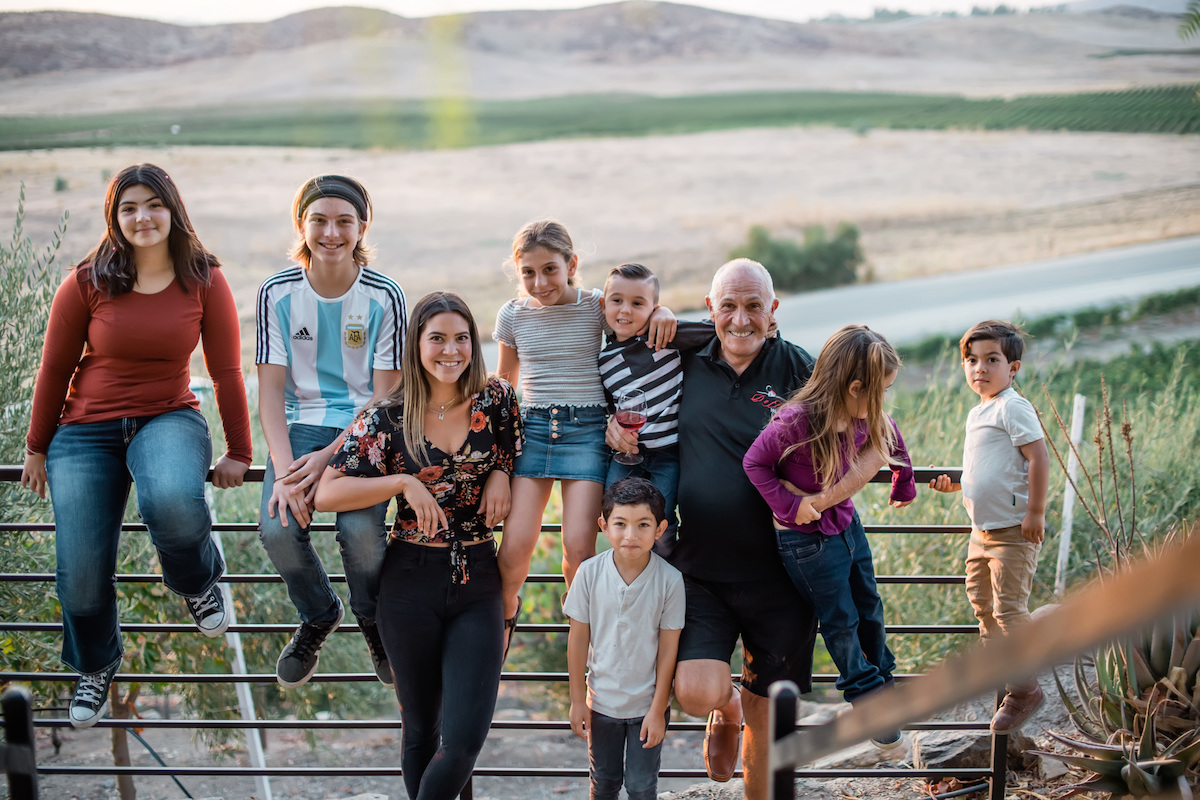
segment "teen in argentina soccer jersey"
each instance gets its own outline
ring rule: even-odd
[[[322,642],[340,625],[345,612],[311,543],[310,524],[317,481],[342,440],[344,430],[363,407],[387,396],[399,378],[406,316],[404,293],[395,281],[367,266],[372,254],[363,240],[373,212],[370,197],[360,183],[344,176],[326,175],[313,178],[301,187],[292,205],[292,220],[299,236],[291,254],[297,264],[267,279],[260,288],[257,305],[256,363],[258,367],[260,420],[270,453],[264,478],[259,535],[273,563],[285,581],[301,622],[277,662],[277,681],[286,688],[301,686],[315,673]],[[337,514],[337,536],[345,570],[351,606],[367,642],[375,671],[381,683],[392,685],[392,673],[374,620],[385,546],[386,501],[373,507]]]

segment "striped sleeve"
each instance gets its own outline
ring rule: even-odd
[[[397,282],[377,271],[364,268],[361,280],[364,285],[375,290],[375,294],[383,309],[382,323],[377,341],[372,365],[373,369],[392,370],[401,370],[403,341],[407,325],[407,314],[404,293]]]
[[[284,270],[270,277],[260,286],[256,307],[256,348],[255,363],[288,366],[288,353],[285,341],[286,331],[282,330],[278,316],[277,299],[281,290],[299,280],[304,280],[300,266]]]

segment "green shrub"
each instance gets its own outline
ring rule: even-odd
[[[859,232],[856,226],[842,221],[831,239],[823,226],[811,226],[805,229],[803,243],[771,238],[765,227],[756,225],[749,230],[747,244],[730,251],[729,258],[748,258],[762,263],[771,274],[777,291],[805,291],[853,283],[857,281],[857,268],[865,262],[859,242]]]

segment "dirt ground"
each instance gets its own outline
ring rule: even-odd
[[[399,765],[399,730],[321,733],[314,748],[300,732],[271,732],[266,749],[267,764],[292,766]],[[587,746],[568,731],[491,731],[477,766],[530,766],[587,769]],[[406,796],[399,777],[272,778],[273,797],[330,800],[376,794],[368,800],[403,800]],[[926,796],[924,779],[916,778],[844,778],[831,780],[799,779],[796,796],[810,800],[915,800]],[[475,800],[587,800],[588,778],[500,778],[480,776],[473,782]],[[38,764],[111,764],[111,732],[95,728],[85,731],[64,731],[60,755],[55,755],[46,731],[38,731]],[[188,732],[147,729],[141,734],[169,765],[229,765],[231,756],[240,766],[249,764],[243,747],[236,747],[220,761],[194,742]],[[118,796],[114,780],[107,776],[70,778],[51,776],[41,780],[42,797],[58,800],[115,800]],[[718,785],[704,778],[660,778],[659,795],[667,800],[738,800],[743,796],[741,779]],[[908,733],[905,747],[886,755],[865,743],[811,765],[818,768],[900,767],[912,763],[912,733]],[[254,779],[186,777],[178,779],[195,799],[234,800],[258,797]],[[704,769],[701,754],[702,730],[685,731],[672,728],[664,742],[663,769]],[[1041,731],[1046,728],[1070,733],[1070,724],[1048,675],[1042,680],[1048,699],[1025,729],[1041,749],[1057,749]],[[1066,776],[1044,777],[1037,766],[1023,770],[1013,765],[1009,773],[1010,797],[1037,797],[1019,790],[1043,793],[1070,782]],[[497,719],[527,719],[529,705],[537,706],[536,693],[503,683]],[[187,795],[168,778],[136,778],[138,800],[181,800]],[[991,716],[985,698],[958,707],[939,718],[961,720],[981,720]],[[822,722],[834,714],[841,703],[803,701],[800,712],[809,722]],[[130,751],[136,765],[154,764],[144,747],[131,738]]]

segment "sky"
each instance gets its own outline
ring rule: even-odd
[[[266,21],[311,8],[347,5],[380,8],[405,16],[421,16],[472,11],[520,8],[571,8],[598,4],[603,0],[355,0],[351,3],[328,0],[207,0],[200,2],[192,0],[39,0],[0,0],[0,11],[24,11],[54,9],[94,12],[153,19],[177,23],[204,24],[244,21]],[[868,17],[876,7],[903,8],[912,13],[932,13],[946,11],[968,13],[973,5],[994,6],[1001,0],[845,0],[692,0],[691,4],[740,13],[798,21],[805,21],[838,13],[851,17]],[[1025,8],[1052,4],[1055,0],[1040,0],[1036,2],[1006,2],[1010,7]]]

